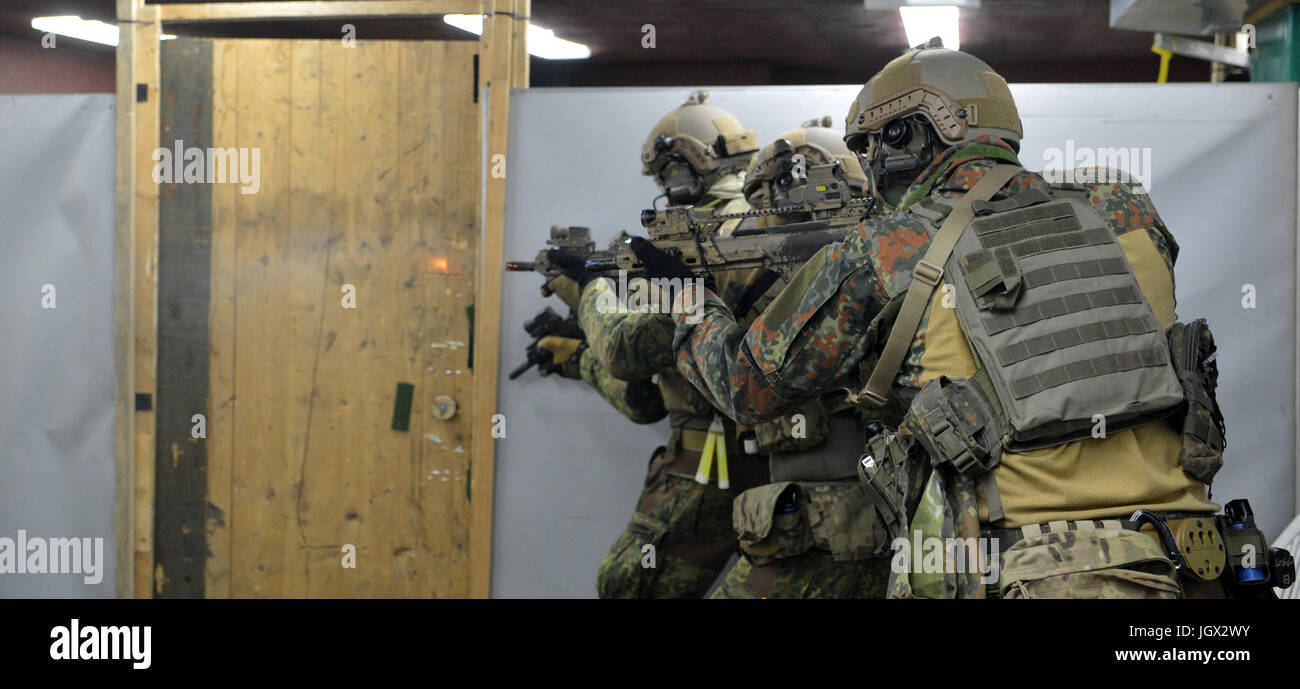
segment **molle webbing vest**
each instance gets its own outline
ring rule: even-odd
[[[1183,401],[1183,389],[1172,367],[1165,333],[1141,290],[1116,236],[1087,204],[1074,199],[1054,200],[1044,192],[1030,191],[996,202],[973,202],[976,217],[966,226],[944,268],[953,287],[953,304],[981,368],[990,381],[1005,416],[1004,442],[1010,451],[1050,446],[1089,436],[1102,417],[1108,431],[1144,424],[1167,415]]]
[[[1171,363],[1167,338],[1112,231],[1085,202],[1032,189],[998,201],[988,201],[1019,169],[1001,164],[988,172],[954,208],[931,196],[908,210],[930,226],[931,246],[915,270],[876,369],[859,397],[879,401],[889,390],[926,307],[944,277],[951,288],[929,308],[953,308],[980,368],[969,380],[933,379],[916,395],[905,423],[936,465],[947,464],[980,482],[988,504],[990,521],[1000,520],[1002,511],[992,474],[1003,452],[1048,447],[1088,437],[1101,422],[1108,433],[1166,417],[1184,402],[1183,388]]]

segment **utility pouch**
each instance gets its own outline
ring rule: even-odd
[[[830,552],[833,561],[855,561],[869,558],[887,542],[887,535],[878,518],[872,501],[856,482],[800,483],[806,498],[804,506],[815,545]]]
[[[852,561],[870,558],[886,539],[886,535],[872,507],[871,501],[856,484],[843,482],[805,483],[781,482],[758,487],[742,493],[733,504],[733,524],[739,536],[741,549],[752,556],[776,559],[791,557],[805,553],[814,546],[829,551],[835,561]]]
[[[1212,333],[1205,319],[1198,319],[1189,324],[1175,323],[1169,331],[1169,343],[1172,362],[1186,400],[1183,414],[1172,417],[1182,434],[1182,447],[1179,459],[1182,467],[1186,473],[1208,485],[1222,466],[1226,440],[1224,420],[1216,398],[1218,370],[1216,361],[1217,351]]]
[[[999,407],[984,390],[991,390],[991,384],[979,385],[981,373],[971,379],[952,379],[940,377],[927,382],[917,394],[903,423],[928,454],[934,467],[947,466],[957,473],[979,484],[988,507],[988,521],[997,522],[1003,518],[1002,506],[992,472],[1000,462],[1002,449],[1001,430],[1004,425]]]
[[[778,482],[757,487],[743,492],[733,501],[733,525],[737,533],[741,549],[750,555],[773,559],[790,557],[804,553],[813,546],[813,537],[810,525],[801,505],[802,498],[798,484],[790,482]]]
[[[1163,553],[1155,540],[1138,532],[1122,529],[1099,529],[1089,532],[1070,531],[1059,533],[1051,532],[1017,542],[1004,553],[999,584],[1001,598],[1180,598],[1181,590],[1174,566]]]

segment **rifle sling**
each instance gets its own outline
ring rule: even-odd
[[[877,363],[864,386],[855,397],[878,406],[886,405],[892,384],[910,348],[922,318],[933,294],[943,277],[944,267],[964,229],[974,217],[973,201],[987,201],[1021,169],[1018,165],[999,164],[984,174],[981,178],[960,200],[942,224],[923,257],[913,269],[911,282]]]

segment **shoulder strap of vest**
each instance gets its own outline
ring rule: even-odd
[[[879,358],[864,388],[856,394],[854,401],[862,400],[880,407],[887,403],[892,384],[910,347],[926,308],[937,286],[942,280],[945,265],[964,229],[974,217],[973,202],[988,200],[1023,168],[1012,164],[999,164],[984,174],[971,190],[964,194],[944,221],[929,246],[925,255],[913,269],[911,281],[896,319]]]

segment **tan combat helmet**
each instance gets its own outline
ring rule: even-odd
[[[806,166],[826,165],[838,161],[855,196],[864,195],[867,178],[857,157],[845,146],[843,132],[830,128],[832,120],[829,116],[805,122],[798,128],[783,133],[761,150],[750,163],[745,176],[744,194],[753,208],[769,208],[776,205],[782,192],[792,184],[793,155],[800,154],[804,156]]]
[[[851,108],[846,119],[846,143],[849,149],[859,154],[878,195],[887,182],[896,192],[898,185],[911,180],[935,155],[948,147],[985,135],[997,136],[1018,150],[1023,131],[1015,103],[1006,81],[984,62],[967,53],[946,49],[937,40],[893,60],[866,83]],[[883,194],[892,203],[893,194]]]
[[[643,175],[652,175],[668,195],[671,204],[694,203],[720,174],[744,168],[758,147],[755,131],[744,128],[736,117],[724,109],[707,103],[708,91],[698,91],[691,94],[683,105],[663,117],[651,131],[642,148]]]

